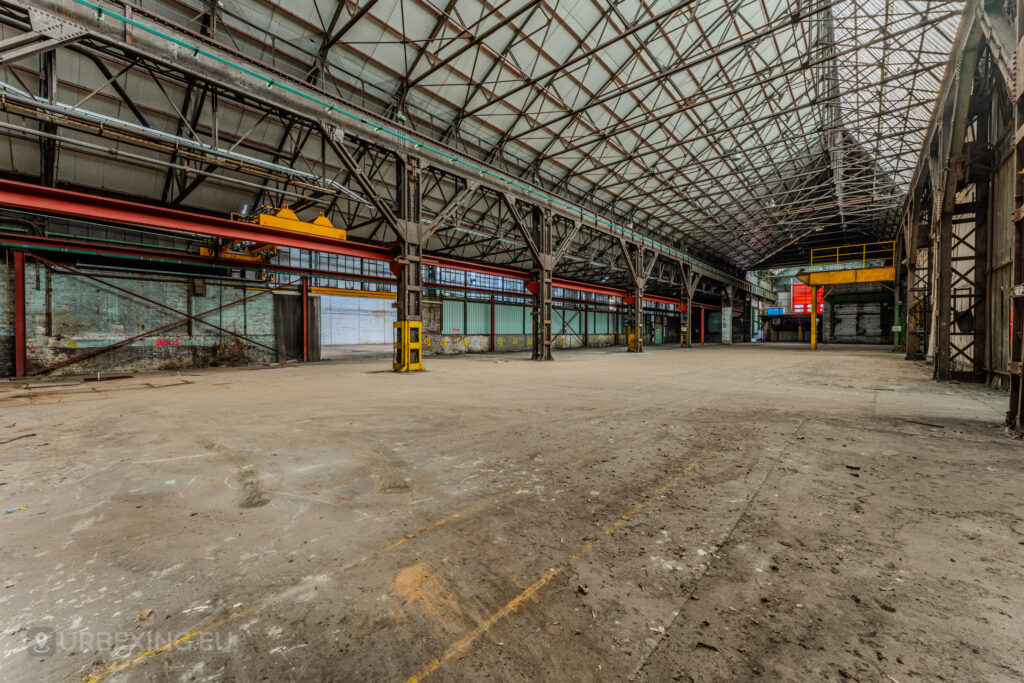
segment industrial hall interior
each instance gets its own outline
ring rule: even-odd
[[[0,0],[0,681],[407,681],[836,681],[1024,681],[1024,0]]]

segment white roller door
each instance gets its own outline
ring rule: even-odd
[[[393,324],[396,319],[396,312],[392,305],[393,299],[328,296],[321,296],[321,337],[323,345],[362,344],[372,344],[389,343],[393,341]]]

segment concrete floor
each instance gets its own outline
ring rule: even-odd
[[[107,382],[0,385],[0,498],[9,514],[1,515],[0,680],[439,680],[871,680],[1024,680],[1024,519],[1020,490],[1024,451],[1000,426],[1007,398],[980,386],[934,384],[927,369],[880,349],[761,346],[657,348],[638,356],[615,349],[560,353],[552,364],[507,354],[427,358],[429,372],[398,377],[379,360],[145,376]]]
[[[321,350],[321,360],[345,360],[369,358],[380,358],[389,359],[393,352],[393,344],[354,344],[350,345],[322,345]]]

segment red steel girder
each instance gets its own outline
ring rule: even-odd
[[[106,197],[8,180],[0,180],[0,206],[28,211],[69,216],[118,224],[213,236],[225,239],[263,242],[277,246],[309,250],[381,260],[390,257],[387,248],[339,240],[332,238],[246,223],[184,211]]]
[[[214,217],[192,212],[9,180],[0,179],[0,206],[39,213],[60,215],[117,224],[218,237],[223,239],[256,241],[279,246],[384,261],[392,261],[393,253],[388,247],[347,241]],[[524,271],[482,263],[468,262],[429,254],[423,259],[426,264],[529,281],[530,275]],[[552,285],[560,288],[618,297],[626,296],[625,290],[600,285],[555,278]],[[258,267],[191,257],[180,257],[182,261],[234,267]],[[644,299],[676,305],[679,300],[645,294]],[[47,239],[19,235],[15,239],[21,242],[34,241],[41,245]],[[267,265],[269,269],[284,270],[281,266]],[[312,274],[307,268],[300,271]]]

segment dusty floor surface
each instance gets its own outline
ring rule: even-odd
[[[347,345],[322,345],[321,350],[321,359],[326,360],[372,359],[385,358],[390,358],[393,352],[393,344],[351,344]]]
[[[0,515],[0,681],[80,680],[491,680],[714,680],[1007,681],[1024,679],[1024,514],[1021,503],[1024,446],[1000,428],[1007,397],[978,386],[934,384],[927,370],[884,350],[738,346],[697,349],[657,348],[636,356],[618,349],[560,353],[554,363],[534,363],[519,355],[428,358],[428,372],[398,377],[379,360],[253,370],[225,370],[40,387],[0,386],[0,499],[7,514]]]

